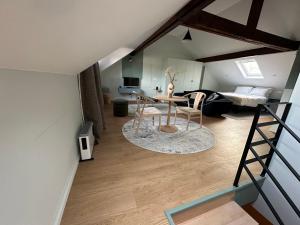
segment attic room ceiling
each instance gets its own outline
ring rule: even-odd
[[[300,12],[300,0],[294,0],[283,1],[279,0],[264,0],[261,14],[258,23],[257,29],[294,40],[300,40],[300,30],[296,20]],[[195,29],[189,28],[193,39],[191,42],[183,43],[182,44],[193,56],[196,59],[243,51],[253,49],[261,48],[262,46],[218,35]],[[202,10],[203,11],[246,25],[248,18],[252,2],[252,0],[217,0]],[[181,41],[187,31],[187,27],[183,26],[178,26],[167,34],[177,37]]]
[[[258,24],[257,29],[264,31],[287,38],[294,40],[300,40],[300,31],[298,22],[298,18],[300,13],[300,0],[264,0],[262,9],[260,17]],[[208,12],[219,16],[242,24],[246,24],[250,9],[251,8],[252,0],[216,0],[211,4],[203,10]]]
[[[195,59],[207,57],[240,51],[258,48],[260,46],[229,38],[214,34],[198,30],[192,29],[190,28],[191,35],[193,40],[189,42],[181,42],[184,47],[190,52]],[[181,40],[182,40],[184,36],[187,31],[187,27],[183,26],[179,26],[171,31],[168,35],[174,36]]]
[[[210,13],[215,14],[219,14],[223,11],[242,1],[243,0],[229,0],[223,1],[225,0],[219,1],[221,0],[216,0],[205,8],[203,10]]]
[[[143,41],[161,25],[166,20],[186,4],[189,0],[128,0],[126,1],[118,0],[28,0],[24,1],[12,0],[2,0],[0,3],[0,26],[1,30],[0,41],[0,68],[37,71],[67,74],[76,74],[103,57],[120,48],[134,48]]]
[[[277,0],[266,0],[267,4],[264,4],[264,0],[204,0],[192,0],[171,17],[150,36],[137,47],[133,52],[134,55],[136,52],[146,48],[154,42],[166,35],[179,36],[184,35],[180,29],[183,26],[195,29],[212,33],[226,38],[218,38],[214,35],[212,40],[207,33],[202,32],[202,37],[198,38],[200,41],[209,43],[210,49],[199,53],[198,48],[202,46],[198,41],[190,45],[193,47],[185,46],[191,49],[194,56],[201,54],[206,58],[197,58],[197,61],[207,61],[216,59],[220,60],[226,56],[228,58],[236,56],[245,57],[245,56],[270,54],[285,51],[293,51],[298,49],[300,42],[297,35],[300,31],[297,26],[297,17],[299,13],[300,1],[296,0],[289,0],[284,2]],[[227,40],[224,42],[230,42],[228,38],[238,40],[239,42],[231,42],[232,46],[227,49],[234,49],[239,45],[239,52],[224,52],[224,48],[229,46],[219,46],[219,48],[213,44]],[[279,27],[277,30],[282,31],[282,21],[292,27],[288,32],[273,32]],[[222,52],[223,55],[213,55],[212,52],[204,53],[212,50],[216,52]],[[278,17],[274,16],[275,11],[280,11],[282,16]],[[285,7],[291,2],[292,7]],[[291,14],[285,18],[284,14]],[[243,44],[240,42],[246,42],[249,44]],[[252,46],[257,46],[256,50]],[[193,52],[197,49],[197,53]],[[200,34],[198,31],[196,35]]]
[[[129,49],[134,49],[142,43],[190,0],[166,0],[162,1],[156,0],[149,1],[145,0],[91,0],[87,1],[81,0],[28,0],[24,1],[12,0],[1,0],[0,5],[0,26],[1,30],[0,43],[0,68],[27,70],[68,74],[75,74],[120,48]],[[262,10],[261,17],[258,23],[258,29],[295,40],[300,40],[300,30],[297,23],[300,7],[300,0],[265,0]],[[205,8],[207,12],[244,24],[246,23],[252,0],[215,0],[212,4]],[[254,47],[250,44],[242,44],[235,41],[232,48],[249,49]],[[220,46],[219,49],[210,49],[210,54],[227,51],[226,46]],[[192,54],[200,54],[207,55],[208,53],[199,53],[198,51]]]

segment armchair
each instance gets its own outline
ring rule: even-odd
[[[175,122],[174,122],[176,125],[176,118],[178,113],[180,113],[185,115],[189,118],[188,119],[186,130],[188,130],[189,125],[191,117],[192,118],[200,118],[200,129],[202,126],[202,113],[203,103],[206,96],[206,94],[202,92],[192,92],[185,95],[184,96],[184,97],[188,97],[189,100],[187,101],[188,105],[187,107],[183,106],[178,106],[176,107],[175,118]],[[193,106],[191,107],[189,102],[192,97],[194,99]]]
[[[162,114],[160,110],[154,107],[146,107],[145,108],[146,104],[156,102],[151,98],[143,95],[137,94],[135,92],[137,104],[137,108],[135,114],[135,116],[132,127],[134,128],[137,123],[136,129],[136,133],[137,135],[140,125],[140,124],[143,118],[151,116],[152,118],[153,124],[154,126],[154,120],[155,116],[158,116],[159,118],[159,125],[158,130],[160,130],[161,124],[161,116]]]

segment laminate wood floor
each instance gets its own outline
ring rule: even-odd
[[[124,123],[132,118],[128,117],[112,117],[112,106],[105,106],[107,129],[103,132],[100,143],[96,146],[94,154],[95,160],[81,163],[79,165],[62,219],[61,225],[168,225],[164,210],[171,208],[231,186],[236,172],[237,168],[251,124],[252,120],[235,120],[226,118],[216,118],[204,117],[203,123],[214,132],[216,139],[215,147],[209,150],[198,153],[186,155],[174,155],[158,153],[143,149],[128,142],[123,136],[121,130]],[[261,168],[258,164],[254,164],[249,167],[258,174]],[[266,152],[267,148],[263,146],[258,152]],[[242,180],[248,179],[247,175],[243,174]],[[264,122],[271,118],[262,118]]]

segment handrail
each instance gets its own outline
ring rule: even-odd
[[[289,169],[294,175],[298,180],[299,182],[300,180],[300,176],[297,172],[290,164],[280,152],[268,139],[262,131],[258,128],[256,129],[260,135],[265,139],[272,149],[278,156]],[[250,148],[251,150],[251,145]]]
[[[278,181],[274,176],[272,172],[270,171],[262,160],[260,156],[257,153],[251,146],[250,149],[253,154],[258,160],[258,161],[261,165],[264,168],[271,179],[288,202],[299,217],[300,217],[300,211],[297,207],[296,205],[288,195]]]
[[[284,224],[281,219],[280,217],[274,208],[264,192],[263,191],[262,189],[254,177],[249,169],[245,164],[244,167],[245,170],[248,174],[255,186],[268,206],[275,217],[279,223],[280,225],[284,225]]]
[[[266,105],[264,105],[264,108],[268,110],[268,111],[280,124],[281,125],[296,139],[299,144],[300,142],[300,137],[287,126],[273,111]],[[290,102],[289,104],[291,104]]]
[[[289,196],[270,170],[269,171],[269,166],[274,153],[282,160],[282,161],[297,179],[300,183],[300,176],[297,172],[291,165],[288,161],[280,152],[277,148],[277,144],[283,129],[286,129],[297,142],[300,143],[300,139],[289,127],[285,122],[287,118],[289,111],[291,107],[291,103],[285,102],[284,101],[276,104],[286,104],[283,114],[280,119],[268,106],[270,103],[258,105],[252,123],[241,159],[239,165],[233,185],[238,186],[243,168],[247,173],[260,194],[277,220],[279,224],[284,224],[280,217],[271,203],[268,198],[266,194],[255,179],[249,168],[247,164],[253,163],[258,161],[262,167],[262,171],[261,176],[263,177],[267,174],[283,196],[298,216],[300,217],[300,210]],[[275,137],[268,138],[260,128],[261,127],[274,125],[275,124],[279,125],[276,132]],[[272,122],[265,122],[259,123],[259,120],[262,109],[266,109],[267,111],[276,121]],[[271,147],[268,153],[260,156],[253,147],[256,146],[264,144],[267,144]],[[258,132],[263,139],[258,141],[253,142],[253,138],[256,131]],[[248,159],[247,158],[249,151],[250,150],[254,156],[254,158]],[[267,159],[264,163],[263,159]]]

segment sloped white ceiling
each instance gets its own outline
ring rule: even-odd
[[[108,54],[120,48],[134,48],[154,32],[164,21],[170,17],[184,5],[189,1],[187,0],[125,0],[127,1],[119,0],[1,0],[0,5],[0,26],[1,30],[0,41],[0,68],[41,71],[48,72],[74,74],[79,72]]]
[[[264,79],[245,79],[235,63],[236,59],[207,63],[205,65],[211,76],[212,76],[223,86],[219,89],[222,91],[233,91],[235,86],[240,85],[248,85],[259,86],[272,87],[277,90],[283,90],[288,78],[295,58],[296,52],[292,51],[293,52],[288,52],[272,54],[266,55],[254,56],[257,62],[264,77]]]
[[[264,31],[295,40],[300,40],[300,28],[299,24],[300,6],[300,0],[265,0],[264,3],[261,14],[261,19],[259,20],[258,29],[264,30]]]
[[[190,51],[187,50],[180,40],[176,37],[170,35],[166,35],[160,39],[144,50],[144,56],[158,58],[178,58],[183,59],[194,60],[194,56],[192,55]]]
[[[252,0],[240,0],[232,3],[229,7],[225,8],[221,11],[217,12],[213,12],[213,10],[211,13],[230,20],[246,25],[248,17],[250,10],[252,2]],[[223,1],[217,0],[215,3],[216,6],[221,5],[222,5],[227,1]],[[206,8],[205,11],[207,11],[209,12]]]
[[[225,10],[232,7],[234,5],[238,3],[243,0],[225,0],[227,1],[221,0],[216,0],[213,2],[205,8],[203,10],[210,13],[215,14],[219,14]]]
[[[170,17],[189,1],[187,0],[106,0],[0,0],[0,26],[1,30],[0,41],[0,68],[27,70],[72,74],[77,73],[99,60],[120,48],[135,48],[156,30]],[[298,24],[298,17],[300,13],[300,0],[265,0],[258,28],[262,30],[294,39],[300,40],[300,30]],[[235,49],[240,50],[253,48],[253,46],[246,44],[235,43],[202,35],[201,40],[198,45],[194,44],[187,44],[187,48],[191,50],[195,57],[203,57],[230,52]],[[205,10],[223,17],[242,23],[246,22],[252,0],[217,0]],[[202,49],[211,38],[214,47]],[[192,34],[196,40],[198,34]],[[217,45],[223,41],[226,43]],[[232,48],[226,48],[232,44]]]
[[[265,0],[263,6],[257,29],[259,29],[277,35],[295,40],[300,40],[300,28],[298,22],[298,18],[300,14],[300,0]],[[195,59],[200,58],[213,56],[257,48],[263,46],[260,46],[237,40],[217,35],[194,29],[190,29],[191,35],[193,40],[191,42],[183,43],[184,47],[191,52]],[[217,0],[204,9],[204,10],[208,12],[219,16],[245,25],[247,22],[252,2],[252,0]],[[179,26],[169,33],[168,35],[172,35],[176,37],[181,41],[187,30],[187,28],[183,26]]]
[[[187,27],[182,26],[178,26],[178,27],[171,31],[168,35],[175,36],[188,51],[193,55],[194,59],[205,57],[214,56],[222,54],[231,53],[246,50],[258,48],[259,46],[245,42],[225,37],[210,33],[194,29],[189,29],[192,37],[192,41],[188,42],[183,42],[181,41],[187,31]]]
[[[300,9],[300,0],[264,0],[262,11],[260,16],[258,25],[257,29],[264,31],[295,40],[300,40],[300,29],[298,21],[299,21]],[[216,0],[216,1],[203,10],[219,16],[246,25],[252,2],[252,0]]]

